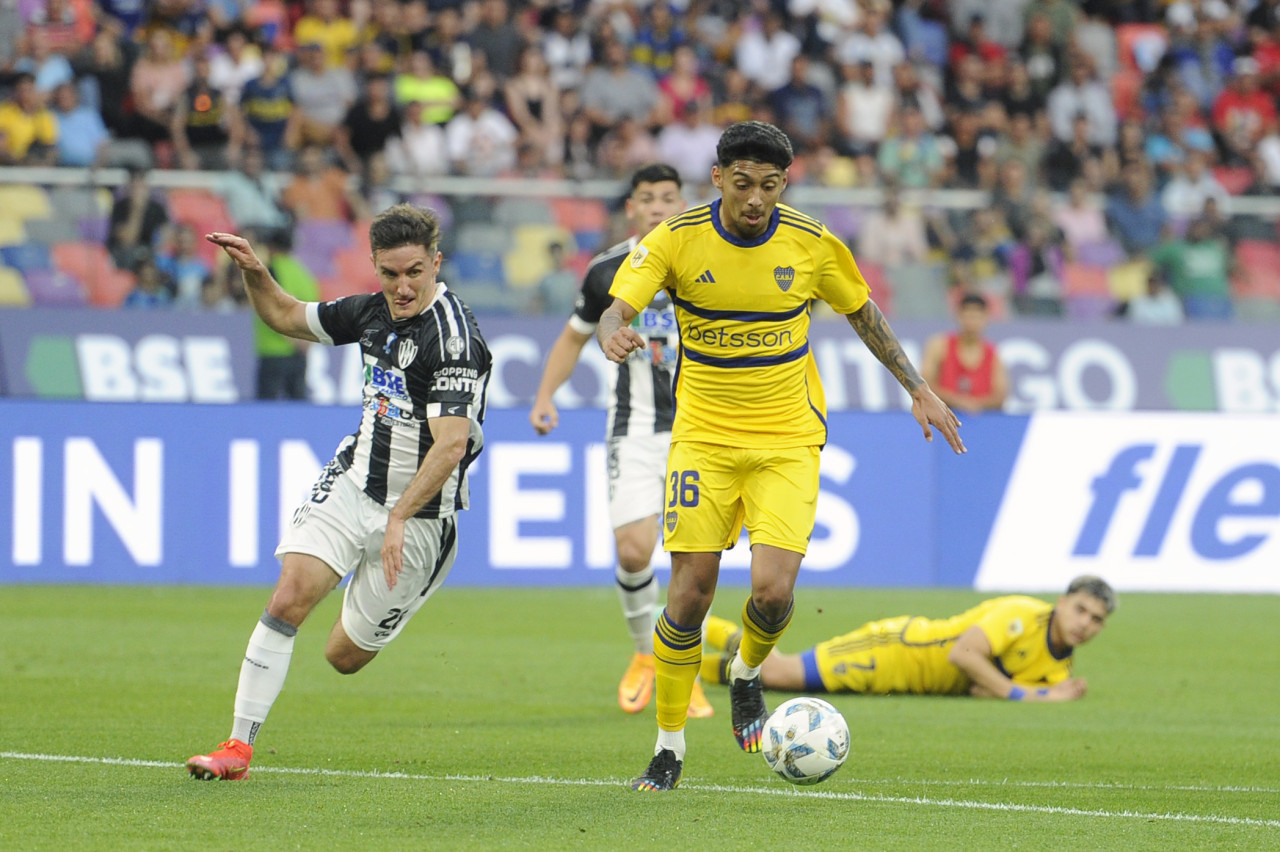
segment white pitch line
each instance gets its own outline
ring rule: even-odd
[[[900,777],[896,778],[843,778],[848,783],[951,786],[1072,789],[1190,792],[1275,794],[1280,793],[1280,788],[1256,786],[1214,785],[1150,785],[1100,781],[1095,782],[1033,781],[1008,779],[992,780],[971,778],[967,779],[916,779]]]
[[[962,799],[897,796],[816,790],[790,787],[758,787],[695,783],[683,785],[691,790],[740,794],[814,798],[874,803],[921,805],[939,807],[1104,818],[1134,819],[1272,828],[1280,828],[1280,819],[1270,819],[1170,812],[1155,812],[1095,810],[1070,807],[975,801]],[[600,787],[622,787],[627,783],[622,779],[557,778],[548,776],[509,777],[486,775],[433,775],[396,772],[279,767],[255,767],[253,772],[356,778],[378,778],[434,782],[527,784]],[[161,761],[0,751],[0,759],[173,769],[183,768],[185,764]],[[903,783],[899,782],[859,782],[854,783]]]

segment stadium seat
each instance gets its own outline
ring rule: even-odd
[[[1242,240],[1237,245],[1235,251],[1235,272],[1232,285],[1233,294],[1240,297],[1263,297],[1280,299],[1280,245],[1269,241],[1257,240]]]
[[[1111,94],[1115,112],[1117,117],[1122,120],[1131,117],[1142,117],[1141,93],[1144,77],[1140,72],[1122,67],[1111,77]]]
[[[603,202],[595,199],[557,197],[550,200],[555,222],[571,231],[607,231],[609,217],[608,210]]]
[[[26,242],[26,233],[23,221],[19,219],[6,216],[0,210],[0,246],[19,245]]]
[[[513,239],[510,229],[497,226],[478,223],[469,223],[461,226],[457,231],[456,251],[502,253],[511,247]]]
[[[22,272],[33,269],[47,269],[52,268],[52,261],[49,247],[42,244],[31,242],[0,247],[0,260],[4,265]]]
[[[0,306],[9,307],[25,307],[31,305],[32,299],[22,275],[17,270],[6,267],[0,267]]]
[[[576,244],[570,231],[558,225],[544,223],[536,225],[518,225],[512,234],[513,242],[503,257],[505,283],[510,287],[523,289],[534,286],[548,273],[552,271],[551,245],[557,242],[564,246],[566,254],[576,253]]]
[[[85,186],[64,186],[55,188],[50,191],[50,200],[54,218],[70,221],[76,221],[82,218],[99,212],[99,196],[95,189]]]
[[[333,276],[335,270],[333,259],[333,252],[325,248],[297,247],[293,252],[293,257],[301,263],[317,278]]]
[[[1080,296],[1104,296],[1111,299],[1107,270],[1099,267],[1073,262],[1063,265],[1063,283],[1064,293],[1068,298]]]
[[[601,230],[592,230],[590,231],[574,231],[573,234],[575,241],[580,251],[585,251],[590,254],[594,254],[604,250],[605,231]]]
[[[938,263],[904,264],[889,268],[887,272],[893,295],[894,317],[901,319],[942,319],[948,316],[947,290],[948,286],[946,265]]]
[[[30,241],[51,245],[55,243],[75,241],[81,238],[78,222],[71,218],[55,218],[53,219],[28,219],[25,224],[26,232]]]
[[[451,205],[441,196],[428,193],[415,193],[409,197],[408,201],[416,206],[428,208],[434,211],[438,217],[441,230],[447,234],[454,230],[454,215]],[[367,222],[365,229],[367,235]]]
[[[821,218],[829,231],[846,242],[854,242],[861,230],[864,212],[860,209],[847,205],[831,205],[826,207]]]
[[[77,223],[78,233],[78,239],[91,242],[98,242],[105,243],[109,235],[110,222],[108,217],[95,214],[79,219]]]
[[[80,307],[88,305],[88,295],[82,283],[73,277],[57,270],[30,270],[25,275],[25,280],[33,305],[43,307]]]
[[[211,190],[191,188],[173,188],[167,192],[167,206],[172,219],[181,222],[186,222],[209,218],[220,210],[225,215],[225,204],[222,198]]]
[[[1112,267],[1107,273],[1109,290],[1112,297],[1118,301],[1127,301],[1146,292],[1152,266],[1151,262],[1144,260],[1134,260]]]
[[[381,286],[376,275],[367,250],[354,247],[350,247],[338,251],[333,258],[334,277],[341,281],[348,294],[373,292],[377,292]]]
[[[1240,195],[1246,192],[1254,185],[1255,179],[1253,171],[1247,167],[1216,166],[1212,170],[1213,176],[1230,195]]]
[[[877,264],[869,263],[863,263],[858,266],[870,288],[871,298],[887,317],[893,317],[893,289],[889,276],[883,267]]]
[[[9,217],[20,219],[49,219],[53,214],[53,209],[47,192],[43,187],[23,184],[0,184],[0,209]]]
[[[451,258],[450,274],[458,279],[458,283],[479,284],[503,284],[503,260],[501,255],[489,253],[457,251]]]
[[[135,286],[136,280],[133,273],[121,270],[110,268],[91,278],[86,280],[89,303],[94,307],[105,308],[118,308]]]
[[[99,243],[78,241],[52,245],[50,250],[54,268],[70,275],[88,284],[94,279],[104,276],[114,269],[113,263],[105,247]]]
[[[524,224],[546,224],[554,221],[554,216],[548,203],[540,199],[515,197],[501,199],[493,207],[491,215],[494,223],[507,226],[514,226]]]

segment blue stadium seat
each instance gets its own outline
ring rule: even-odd
[[[0,259],[5,265],[23,272],[35,269],[52,269],[52,262],[48,246],[38,243],[28,243],[24,244],[0,247]]]
[[[452,263],[452,273],[461,283],[468,282],[484,284],[504,284],[503,261],[502,255],[494,253],[457,251],[450,259]]]

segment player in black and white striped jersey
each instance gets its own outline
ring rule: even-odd
[[[628,712],[640,712],[649,701],[654,687],[653,626],[659,591],[651,560],[657,541],[674,407],[671,387],[678,349],[678,335],[672,306],[663,293],[632,324],[650,343],[618,368],[611,393],[607,424],[610,510],[618,557],[615,575],[623,611],[635,650],[618,688],[619,705]],[[532,427],[544,436],[558,425],[558,412],[551,397],[571,375],[586,342],[592,338],[600,315],[613,302],[609,292],[615,273],[635,249],[637,242],[657,224],[685,210],[680,174],[668,164],[651,164],[634,172],[625,213],[635,235],[595,256],[588,267],[573,314],[550,351],[530,415]],[[708,716],[713,710],[699,689],[691,704],[690,715]]]
[[[482,428],[491,358],[472,313],[437,277],[441,261],[438,219],[432,211],[399,204],[376,217],[369,228],[373,262],[383,291],[324,303],[302,303],[281,289],[245,239],[229,233],[207,236],[239,265],[252,306],[268,325],[283,335],[333,345],[357,343],[362,350],[364,381],[362,415],[358,431],[344,439],[283,535],[275,554],[283,561],[280,579],[251,637],[238,680],[231,737],[212,753],[190,757],[187,768],[195,778],[237,780],[247,775],[254,741],[285,680],[298,627],[320,601],[349,573],[341,614],[331,631],[325,652],[327,660],[344,675],[359,671],[391,641],[446,578],[457,554],[456,512],[468,507],[467,469],[483,449]]]

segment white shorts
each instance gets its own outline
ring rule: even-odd
[[[671,434],[667,431],[645,436],[624,436],[608,440],[609,507],[611,524],[614,529],[651,516],[659,516],[663,508],[664,485]]]
[[[389,511],[366,495],[332,462],[323,470],[308,499],[298,507],[275,552],[278,559],[289,553],[309,554],[325,562],[340,578],[352,574],[344,594],[341,622],[350,640],[361,649],[377,652],[387,645],[446,579],[457,554],[456,518],[426,519],[414,518],[406,521],[402,572],[394,589],[388,591],[380,556]]]

